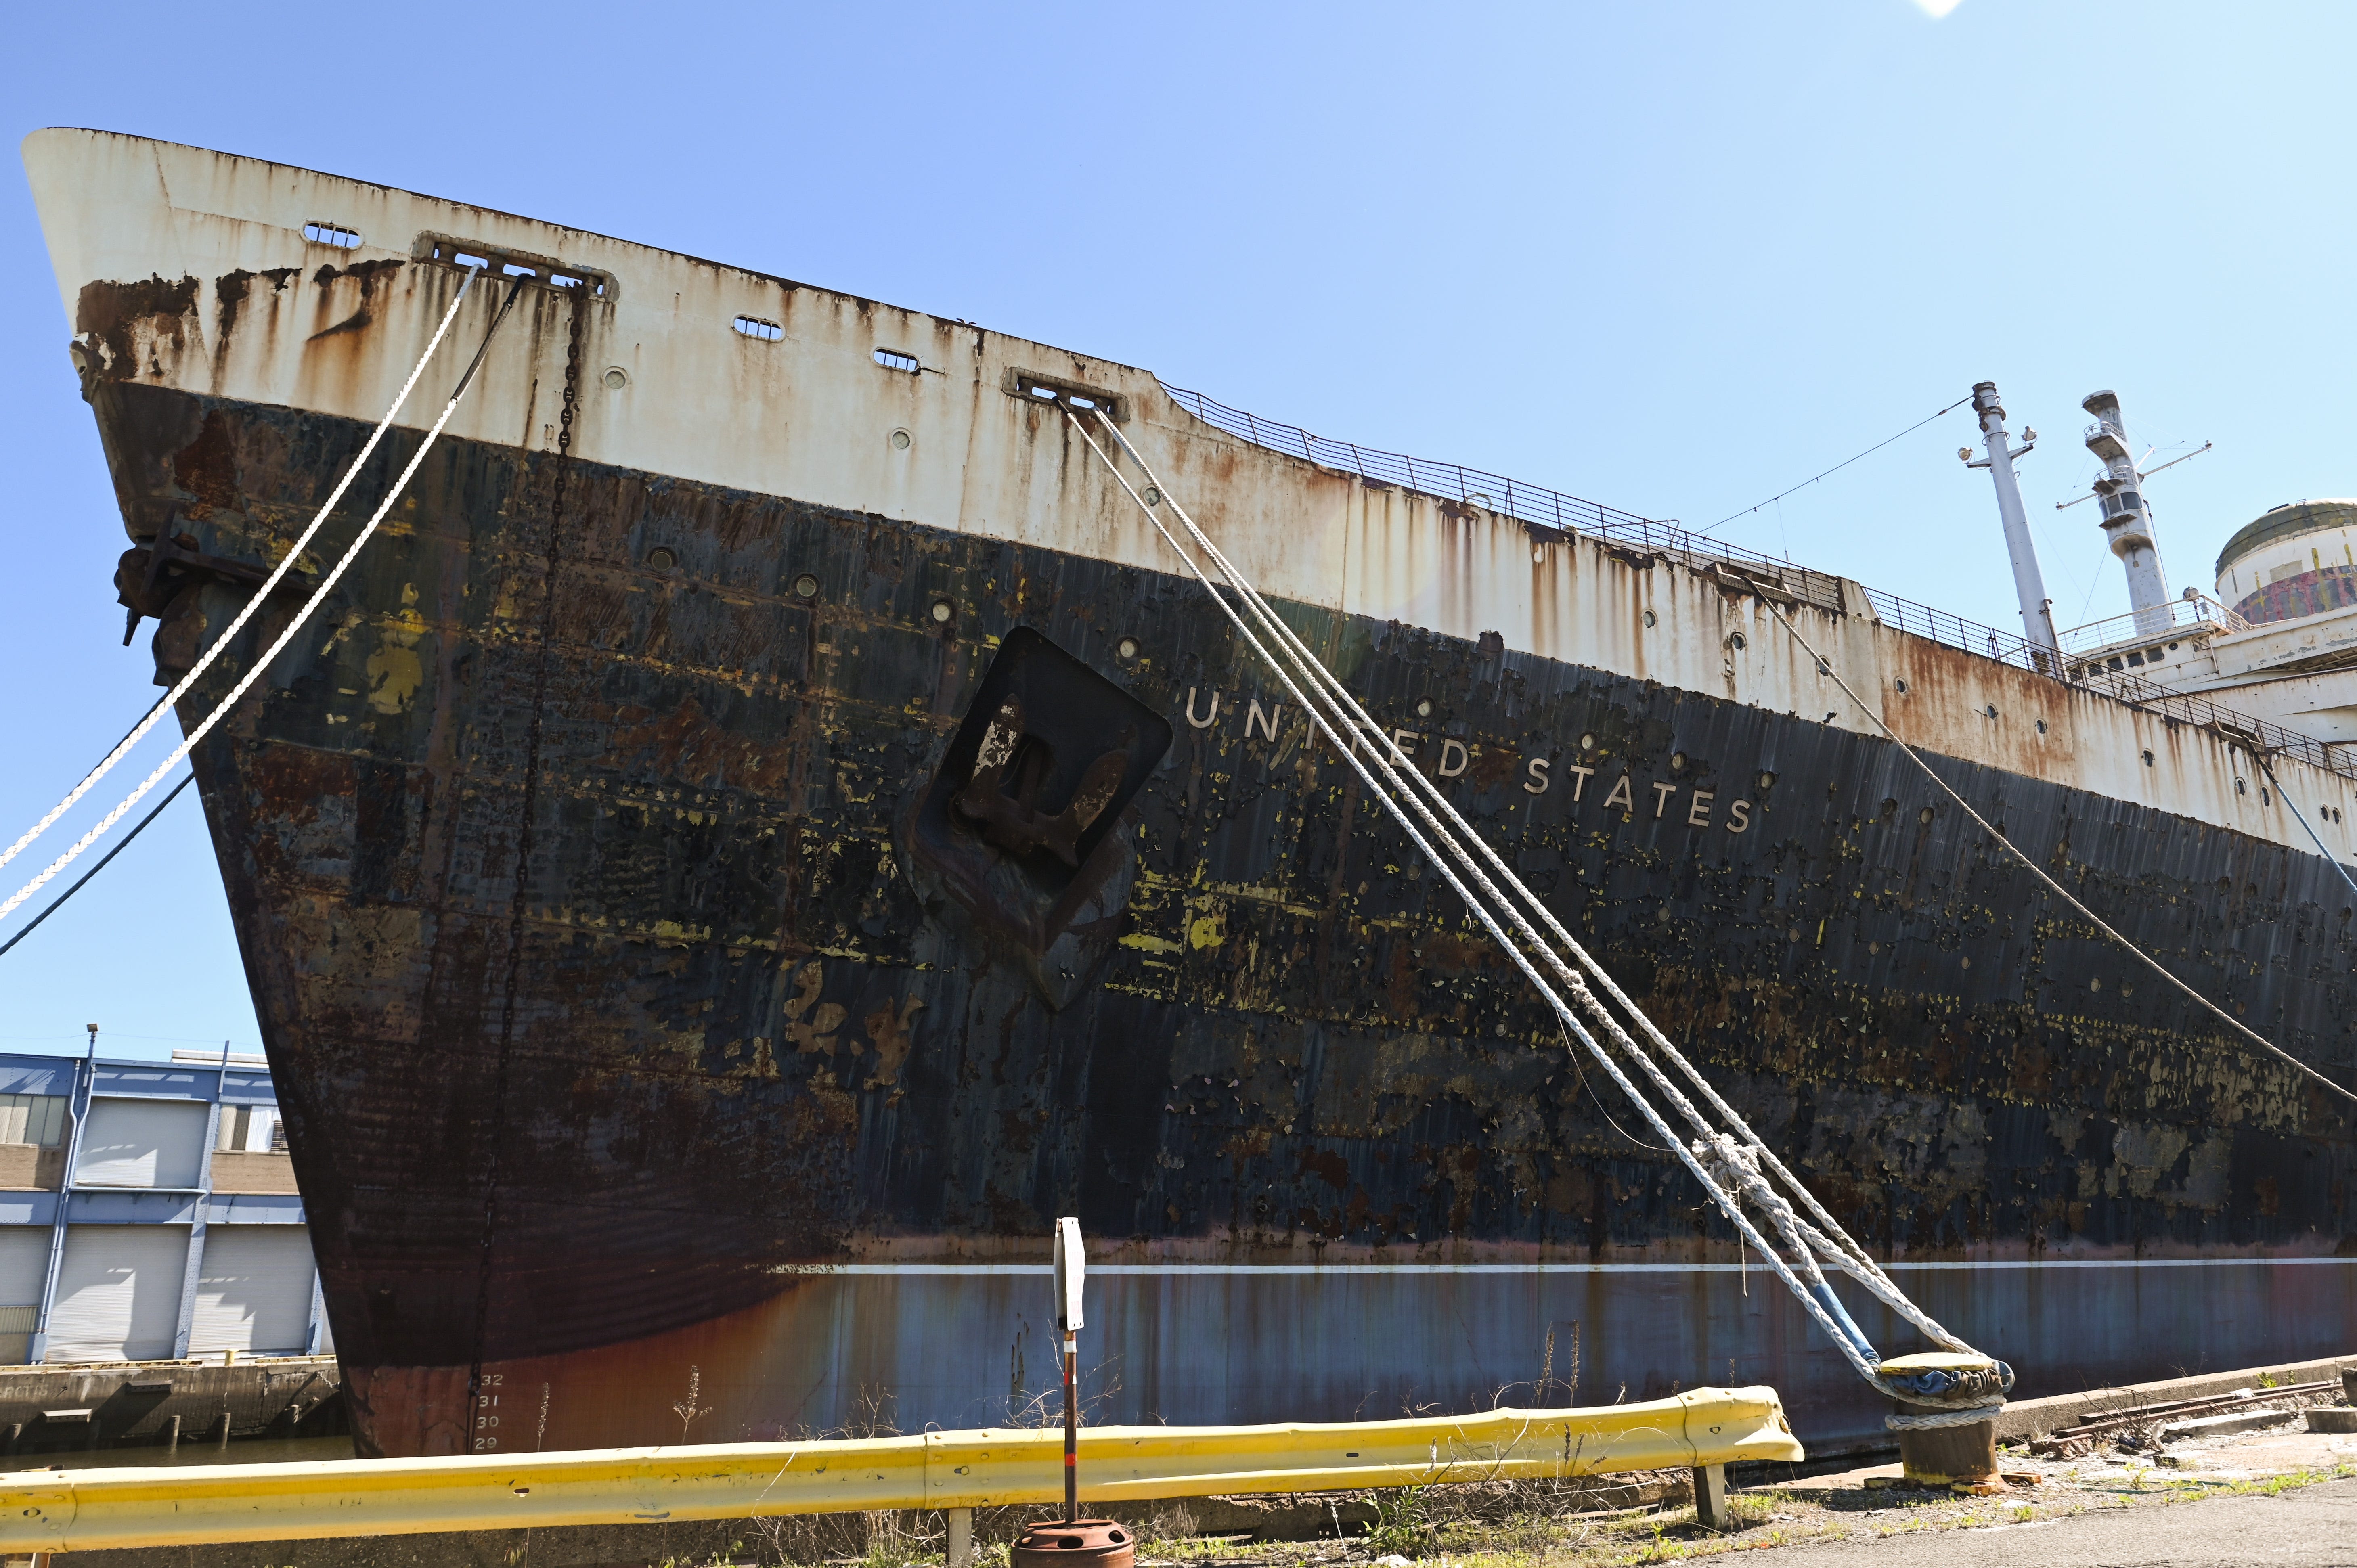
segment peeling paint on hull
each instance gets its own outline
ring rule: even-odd
[[[305,1189],[362,1444],[390,1454],[499,1444],[663,1440],[692,1365],[720,1412],[691,1438],[841,1424],[882,1391],[902,1425],[963,1423],[1047,1381],[1020,1276],[802,1274],[845,1264],[1031,1262],[1053,1215],[1076,1212],[1114,1264],[1734,1262],[1732,1238],[1618,1102],[1600,1104],[1519,982],[1235,646],[1197,589],[1140,566],[587,461],[571,477],[515,1044],[500,1114],[494,1058],[519,822],[549,456],[463,438],[439,446],[339,600],[196,763]],[[2039,892],[1879,741],[1762,706],[1303,604],[1296,621],[1383,719],[1413,732],[1463,807],[1859,1236],[1895,1260],[2117,1261],[2351,1253],[2347,1116],[2229,1044]],[[1766,1281],[1731,1274],[1446,1275],[1135,1275],[1109,1416],[1333,1419],[1398,1398],[1466,1407],[1541,1374],[1547,1328],[1582,1324],[1584,1391],[1757,1378],[1825,1437],[1871,1418]],[[1064,1000],[968,911],[926,892],[904,827],[1003,639],[1026,625],[1169,720],[1175,739],[1120,829],[1135,865],[1112,939]],[[2190,981],[2314,1062],[2351,1066],[2349,898],[2323,859],[2209,822],[1949,756],[1934,761],[1982,811]],[[2041,1269],[1923,1278],[1932,1305],[2042,1389],[2157,1374],[2195,1359],[2289,1359],[2344,1348],[2355,1327],[2342,1264],[2222,1273]],[[352,420],[104,380],[92,394],[129,519],[170,509],[210,553],[272,560],[366,435]],[[205,586],[157,636],[158,662],[183,666],[239,597]],[[501,1379],[500,1428],[467,1434],[464,1380],[475,1355]],[[347,539],[416,438],[390,439],[331,532]],[[1910,644],[1918,691],[1978,680],[1967,655]],[[481,1245],[492,1127],[503,1124],[499,1225]],[[225,657],[205,696],[221,692],[260,641]]]

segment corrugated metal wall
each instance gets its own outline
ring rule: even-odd
[[[188,1231],[183,1225],[77,1225],[69,1227],[49,1326],[48,1361],[166,1359],[172,1354],[185,1273]]]
[[[266,1072],[258,1064],[175,1061],[169,1064],[0,1058],[0,1364],[164,1359],[174,1355],[303,1353],[310,1349],[317,1287],[309,1242]],[[88,1074],[89,1100],[70,1177],[59,1190],[60,1161],[30,1158],[70,1139],[80,1071]],[[44,1340],[38,1330],[54,1225],[61,1213],[68,1223]],[[191,1282],[191,1246],[200,1248]]]
[[[15,1144],[48,1147],[57,1146],[62,1140],[67,1123],[68,1098],[56,1095],[20,1093],[0,1093],[0,1144]]]
[[[38,1305],[50,1241],[48,1227],[0,1226],[0,1306]]]
[[[298,1353],[307,1350],[315,1269],[306,1226],[217,1226],[210,1231],[202,1261],[189,1341],[190,1355],[200,1356],[233,1349],[245,1353]]]
[[[200,1183],[209,1113],[205,1103],[178,1101],[103,1098],[93,1101],[75,1177],[81,1185],[194,1188]]]
[[[0,1226],[0,1365],[21,1363],[27,1359],[28,1345],[48,1262],[48,1228]]]

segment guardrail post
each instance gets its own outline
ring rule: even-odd
[[[1724,1465],[1715,1464],[1693,1468],[1692,1477],[1695,1503],[1698,1523],[1705,1529],[1722,1533],[1729,1532],[1733,1527],[1729,1509]]]
[[[947,1568],[969,1568],[972,1561],[972,1534],[973,1514],[971,1508],[954,1508],[947,1510]]]

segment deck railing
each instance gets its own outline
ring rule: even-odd
[[[2269,756],[2289,756],[2324,769],[2357,779],[2357,746],[2320,741],[2221,705],[2201,694],[2181,692],[2132,672],[2113,672],[2090,666],[2073,682],[2169,720],[2209,730],[2244,750]]]
[[[1232,408],[1204,395],[1166,385],[1163,390],[1175,403],[1208,424],[1262,446],[1380,485],[1395,486],[1505,516],[1539,528],[1601,536],[1625,547],[1670,557],[1695,570],[1716,561],[1736,565],[1750,576],[1790,591],[1794,597],[1841,609],[1839,577],[1691,532],[1674,522],[1654,520],[1533,484],[1453,463],[1415,457],[1318,435],[1304,429]]]
[[[2221,633],[2238,633],[2253,629],[2247,620],[2213,599],[2199,595],[2190,599],[2180,598],[2144,611],[2132,611],[2072,628],[2059,634],[2060,645],[2066,655],[2082,655],[2097,650],[2179,632],[2207,630]]]
[[[1162,389],[1175,403],[1208,424],[1261,446],[1376,484],[1395,486],[1508,517],[1535,527],[1589,534],[1701,571],[1718,562],[1735,566],[1744,576],[1823,607],[1846,611],[1839,577],[1687,531],[1674,521],[1659,521],[1462,465],[1413,457],[1314,435],[1300,427],[1260,417],[1166,383]],[[2343,757],[2341,748],[2134,675],[2090,667],[2077,674],[2021,637],[1870,587],[1863,592],[1882,623],[1943,645],[2093,690],[2174,722],[2195,725],[2246,747],[2286,755],[2357,779],[2357,757]],[[2222,630],[2248,630],[2248,623],[2214,601],[2176,601],[2170,614],[2203,618]],[[2133,624],[2132,615],[2073,629],[2069,640],[2117,622]]]

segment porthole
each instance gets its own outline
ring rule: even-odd
[[[1993,720],[1998,716],[1997,710],[1994,704],[1985,705],[1984,711],[1985,716]]]
[[[1771,771],[1762,771],[1758,776],[1758,786],[1763,790],[1772,788],[1777,776]]]
[[[1910,690],[1909,682],[1903,678],[1896,678],[1893,682],[1893,687],[1896,693],[1901,695],[1907,694]]]
[[[930,611],[931,618],[937,624],[946,624],[953,618],[955,608],[952,601],[946,598],[933,600]]]
[[[775,342],[782,339],[783,330],[781,324],[748,316],[737,316],[734,321],[734,328],[739,335],[767,342]]]
[[[1657,626],[1657,618],[1655,612],[1648,609],[1642,612],[1641,620],[1644,627],[1650,628]]]
[[[325,244],[340,249],[357,248],[361,243],[361,236],[357,231],[337,224],[314,221],[305,224],[303,231],[304,237],[311,242]]]
[[[797,597],[807,599],[814,597],[819,591],[820,584],[816,576],[807,572],[797,575],[793,581],[792,589]]]
[[[1802,940],[1803,933],[1801,928],[1794,926],[1788,929],[1788,940],[1796,942]]]
[[[2091,993],[2100,993],[2102,989],[2102,983],[2100,977],[2090,977],[2089,987]]]
[[[1928,825],[1933,822],[1935,814],[1933,807],[1926,806],[1920,811],[1919,821],[1923,824]]]
[[[676,566],[678,558],[674,551],[667,547],[658,546],[649,551],[645,558],[646,564],[655,571],[668,571]]]
[[[889,434],[888,444],[894,451],[908,451],[913,442],[909,432],[904,429],[895,429]]]
[[[1686,765],[1687,759],[1684,754],[1681,751],[1673,754],[1670,759],[1670,768],[1674,772],[1684,770]]]
[[[1419,700],[1416,705],[1416,712],[1419,717],[1428,717],[1432,711],[1432,704],[1428,699]]]
[[[2144,765],[2148,768],[2155,767],[2155,755],[2150,749],[2146,749],[2141,752],[2141,757]]]
[[[1597,739],[1591,732],[1581,736],[1579,741],[1580,749],[1585,752],[1591,752],[1595,750],[1597,746]]]
[[[1881,945],[1878,940],[1869,942],[1868,951],[1870,956],[1878,955],[1881,950]]]
[[[1147,486],[1141,494],[1141,498],[1148,507],[1157,506],[1163,499],[1158,488],[1152,486]]]
[[[605,386],[611,391],[620,391],[628,386],[630,379],[626,371],[619,367],[610,367],[603,372],[602,380]]]
[[[1732,650],[1739,652],[1745,650],[1748,646],[1747,639],[1742,632],[1738,631],[1730,634],[1727,643]]]
[[[2247,794],[2247,787],[2246,782],[2243,778],[2237,777],[2234,780],[2234,786],[2239,796]]]
[[[2035,721],[2035,731],[2040,735],[2048,734],[2048,725],[2043,719]]]
[[[1135,660],[1139,653],[1139,644],[1134,638],[1125,637],[1119,640],[1116,649],[1116,656],[1124,661]]]

